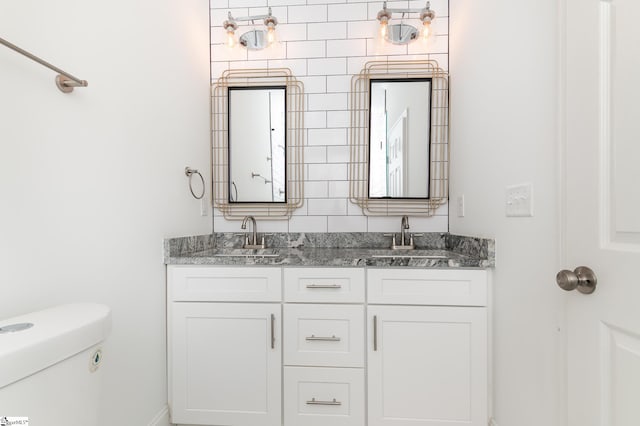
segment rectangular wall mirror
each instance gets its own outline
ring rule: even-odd
[[[361,72],[353,77],[351,85],[350,107],[351,111],[349,180],[350,184],[350,200],[362,208],[364,214],[385,216],[402,215],[431,216],[448,200],[448,117],[448,75],[434,60],[410,60],[406,61],[373,61],[366,63]]]
[[[303,156],[305,131],[304,122],[304,85],[285,68],[265,69],[251,69],[225,70],[212,89],[212,197],[215,207],[224,214],[225,219],[238,220],[248,215],[264,219],[290,217],[293,211],[304,204],[304,161]]]
[[[431,96],[432,79],[370,79],[369,150],[369,198],[402,198],[425,199],[429,198],[430,131],[431,121]]]
[[[286,202],[286,87],[229,87],[228,101],[229,105],[229,203]]]

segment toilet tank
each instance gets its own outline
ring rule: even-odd
[[[106,305],[85,303],[63,305],[0,321],[0,421],[7,417],[10,425],[13,418],[19,424],[51,426],[93,426],[98,424],[102,382],[102,360],[105,355],[100,345],[108,336],[111,326],[111,311]]]

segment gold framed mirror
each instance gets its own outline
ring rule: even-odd
[[[259,69],[255,70],[229,70],[224,72],[212,89],[212,174],[213,178],[212,193],[214,207],[220,210],[226,219],[240,219],[249,215],[263,219],[280,219],[291,216],[292,212],[303,205],[304,163],[303,157],[304,139],[304,85],[294,77],[289,69]]]
[[[433,60],[417,60],[413,61],[378,61],[368,62],[360,73],[352,78],[350,102],[351,119],[349,180],[351,201],[361,207],[365,215],[376,216],[403,215],[432,216],[438,208],[448,201],[449,126],[448,93],[448,75]]]

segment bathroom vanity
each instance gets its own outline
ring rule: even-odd
[[[238,250],[232,236],[208,236],[167,240],[165,247],[168,292],[169,396],[172,420],[176,424],[254,426],[401,426],[486,425],[489,417],[488,392],[488,323],[490,316],[490,269],[493,265],[493,241],[431,233],[416,241],[419,249],[408,251],[387,250],[382,236],[369,235],[368,247],[343,248],[346,244],[331,238],[358,240],[352,234],[339,237],[299,234],[275,236],[276,248],[257,250]]]

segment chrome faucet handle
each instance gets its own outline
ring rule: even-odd
[[[383,236],[390,237],[392,237],[392,241],[391,248],[393,249],[396,245],[396,234],[394,233],[384,233]]]

